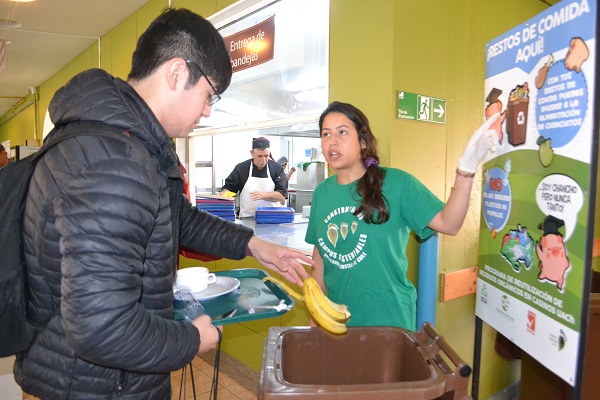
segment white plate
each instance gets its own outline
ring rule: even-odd
[[[192,293],[194,297],[198,300],[205,300],[209,299],[230,293],[236,289],[240,286],[240,282],[237,278],[222,276],[216,276],[216,282],[208,285],[208,288],[200,292],[196,292]]]

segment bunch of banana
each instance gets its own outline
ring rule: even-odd
[[[351,315],[346,305],[338,304],[331,301],[322,291],[317,281],[311,277],[307,278],[304,282],[302,295],[293,290],[285,283],[280,280],[267,275],[262,281],[269,280],[279,285],[291,296],[298,301],[304,301],[314,321],[323,329],[330,333],[339,335],[347,333],[345,322],[349,319]]]
[[[231,198],[236,197],[237,194],[234,192],[228,191],[224,193],[220,196],[227,197]]]

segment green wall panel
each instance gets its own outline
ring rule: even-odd
[[[25,141],[28,140],[34,139],[35,104],[32,104],[16,115],[6,123],[0,126],[0,143],[10,139],[10,142],[11,147],[19,145],[25,145]]]
[[[131,68],[131,60],[133,52],[134,52],[137,40],[136,15],[134,14],[128,18],[122,23],[113,29],[112,34],[112,74],[117,77],[126,80]]]
[[[224,327],[223,335],[222,350],[244,364],[256,371],[260,371],[262,360],[262,352],[264,345],[265,336],[254,331],[241,324],[232,324]]]
[[[101,39],[101,60],[100,67],[106,71],[112,74],[112,31],[104,35]]]
[[[147,3],[137,11],[135,15],[136,19],[136,37],[135,41],[137,44],[137,40],[142,33],[146,30],[153,20],[157,18],[168,6],[168,2],[165,0],[152,0]],[[174,5],[173,5],[175,7],[179,7]],[[135,50],[135,44],[134,47]]]
[[[390,136],[394,113],[392,78],[393,44],[393,0],[382,0],[377,2],[377,7],[373,7],[373,3],[360,0],[330,0],[330,76],[329,100],[352,103],[366,114],[379,143],[379,155],[384,165],[390,165]]]

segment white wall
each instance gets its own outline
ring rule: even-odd
[[[3,358],[0,358],[0,400],[22,400],[22,393],[20,387],[15,383],[14,378],[12,371],[13,371],[14,357],[7,357]]]

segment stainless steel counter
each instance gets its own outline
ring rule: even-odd
[[[305,242],[304,240],[308,224],[308,218],[304,218],[301,214],[297,213],[294,216],[294,223],[272,224],[257,224],[254,218],[243,218],[235,221],[254,230],[256,236],[268,242],[291,248],[302,252],[307,255],[312,255],[314,246]]]

